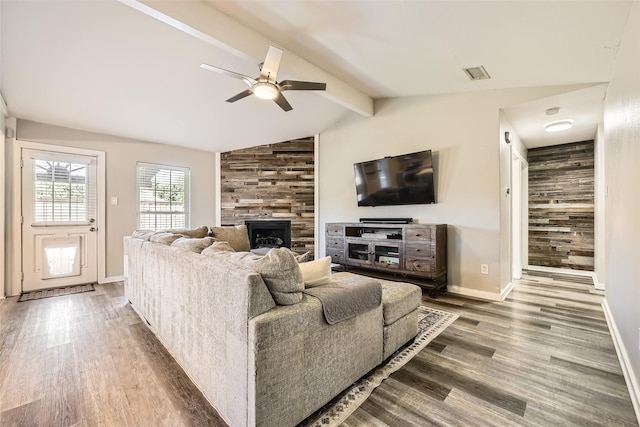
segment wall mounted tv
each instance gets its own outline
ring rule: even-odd
[[[435,197],[432,156],[431,150],[424,151],[379,159],[354,164],[354,169],[358,206],[377,206],[424,204],[436,203]]]

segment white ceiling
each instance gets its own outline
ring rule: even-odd
[[[269,1],[112,1],[0,1],[2,40],[0,86],[11,116],[118,136],[218,151],[286,140],[322,132],[347,114],[371,115],[373,98],[470,91],[503,88],[607,82],[611,76],[617,48],[630,10],[631,1]],[[200,69],[202,62],[254,76],[270,43],[285,50],[278,77],[327,82],[327,93],[291,92],[285,93],[294,110],[286,113],[273,103],[249,97],[230,105],[224,101],[247,87],[240,81]],[[561,113],[584,114],[592,132],[602,115],[603,86],[587,94],[577,93],[506,110],[507,116],[526,143],[535,146],[546,143],[527,117],[551,107],[561,107]],[[461,68],[484,65],[492,79],[470,82]]]

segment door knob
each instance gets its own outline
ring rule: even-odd
[[[89,221],[89,223],[94,223],[95,221],[95,219],[94,218],[90,218]]]
[[[91,232],[95,232],[96,230],[96,228],[94,227],[90,227],[89,231]]]

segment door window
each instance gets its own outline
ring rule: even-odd
[[[88,222],[95,217],[95,209],[96,201],[95,192],[90,189],[95,188],[91,183],[90,164],[69,162],[46,159],[33,158],[33,206],[33,225],[61,225],[71,223],[79,224]]]

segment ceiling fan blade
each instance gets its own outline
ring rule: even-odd
[[[292,110],[292,108],[288,101],[287,101],[281,93],[279,93],[277,97],[273,100],[286,112]]]
[[[251,87],[258,81],[248,76],[242,74],[227,70],[207,64],[203,63],[199,66],[204,69],[222,74],[235,78],[242,80]]]
[[[283,51],[273,46],[270,46],[267,53],[264,63],[262,65],[260,73],[260,81],[267,81],[275,84],[280,63]]]
[[[284,80],[278,84],[278,85],[282,91],[287,90],[319,90],[321,91],[326,90],[326,83],[309,82],[301,81],[288,80]]]
[[[248,89],[226,100],[226,102],[232,103],[239,100],[244,98],[252,94],[253,93],[252,90]]]

